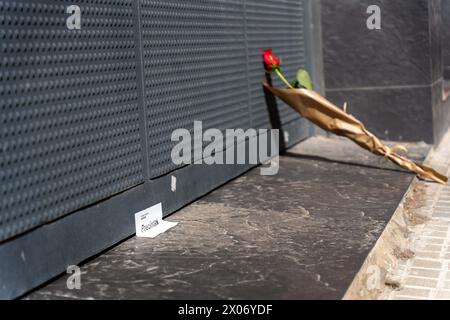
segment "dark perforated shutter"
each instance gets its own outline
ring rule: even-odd
[[[82,29],[71,31],[66,28],[66,8],[73,2],[61,0],[0,0],[0,241],[7,239],[121,192],[139,184],[177,169],[170,159],[172,131],[178,128],[192,129],[194,120],[202,120],[205,128],[268,128],[271,124],[260,83],[264,76],[260,52],[270,46],[283,57],[285,74],[292,78],[298,66],[305,65],[303,23],[304,17],[303,0],[79,0],[75,3],[82,8]],[[281,123],[288,123],[299,117],[285,105],[279,104]]]
[[[0,202],[0,240],[13,236],[87,205],[94,203],[144,181],[144,164],[140,133],[139,107],[138,48],[135,33],[136,18],[133,0],[78,1],[82,6],[82,30],[69,31],[66,27],[68,1],[22,1],[2,0],[0,4],[0,109],[1,115]]]

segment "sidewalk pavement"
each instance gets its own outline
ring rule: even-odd
[[[410,216],[423,217],[422,221],[418,221],[417,225],[409,230],[410,234],[411,252],[410,259],[404,259],[399,264],[399,268],[391,276],[397,283],[396,288],[387,288],[380,299],[397,300],[419,300],[450,299],[450,273],[449,269],[450,261],[450,186],[445,186],[430,182],[418,181],[412,189],[412,196],[405,199],[405,208]],[[428,162],[439,171],[450,174],[450,131],[440,145],[431,155]]]

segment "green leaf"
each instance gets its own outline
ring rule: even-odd
[[[302,86],[309,90],[313,90],[313,87],[311,79],[309,74],[306,70],[302,69],[299,69],[297,72],[297,80],[300,84]]]

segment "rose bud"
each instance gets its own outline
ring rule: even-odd
[[[279,69],[281,65],[279,60],[273,55],[272,50],[273,49],[268,49],[264,51],[263,52],[263,59],[266,71],[274,71],[275,69]]]

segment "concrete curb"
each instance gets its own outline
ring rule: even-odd
[[[433,183],[428,183],[420,180],[416,177],[412,182],[399,205],[385,229],[366,259],[347,291],[343,299],[346,300],[370,300],[382,298],[385,292],[400,287],[401,283],[395,276],[399,266],[399,262],[414,257],[414,252],[413,237],[414,229],[423,224],[430,218],[426,212],[421,212],[417,209],[424,207],[426,198],[435,197],[436,189],[443,188],[443,186]],[[440,161],[439,154],[449,143],[450,139],[450,134],[449,132],[440,145],[436,148],[431,149],[425,161],[426,164],[433,166],[442,171],[447,173],[448,161]]]

